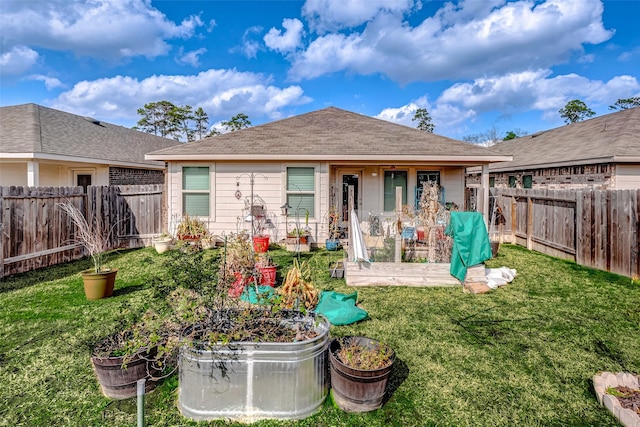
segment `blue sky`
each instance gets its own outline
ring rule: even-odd
[[[255,125],[329,106],[333,106],[415,127],[411,119],[417,107],[429,110],[437,133],[458,139],[494,129],[501,134],[518,129],[528,133],[564,125],[557,111],[571,99],[581,99],[599,115],[610,113],[607,107],[618,99],[640,96],[640,1],[558,0],[534,1],[474,0],[454,2],[403,0],[214,1],[85,0],[0,0],[0,106],[31,102],[130,127],[139,119],[136,109],[151,101],[167,100],[177,104],[205,108],[212,126],[243,111]]]

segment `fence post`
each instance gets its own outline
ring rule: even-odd
[[[3,219],[4,215],[3,204],[3,199],[2,195],[3,191],[1,186],[0,189],[0,280],[4,275],[4,254],[3,249],[4,231],[3,226],[4,222]]]
[[[527,206],[526,231],[527,249],[531,250],[533,246],[532,244],[533,226],[533,199],[527,194]]]

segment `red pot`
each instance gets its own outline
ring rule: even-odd
[[[254,236],[253,237],[253,241],[254,251],[257,253],[263,253],[267,251],[269,247],[269,235],[256,235]]]
[[[276,270],[277,266],[273,265],[271,266],[258,266],[257,268],[260,274],[260,284],[264,286],[269,286],[274,287],[276,280]]]

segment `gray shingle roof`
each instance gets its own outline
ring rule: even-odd
[[[200,159],[277,159],[362,160],[387,158],[392,160],[447,159],[454,158],[458,161],[475,161],[482,157],[486,163],[487,157],[498,156],[500,160],[504,160],[504,156],[481,147],[386,121],[332,107],[225,134],[191,143],[152,152],[148,157],[159,160]]]
[[[155,161],[145,160],[145,154],[151,151],[181,144],[175,141],[104,122],[95,123],[85,117],[33,104],[23,104],[12,106],[0,107],[0,153],[36,153],[94,159],[96,163],[116,164],[121,163],[141,163],[156,166],[161,164]]]
[[[508,141],[502,142],[491,147],[495,151],[513,156],[513,161],[495,163],[490,166],[490,171],[514,170],[565,165],[574,165],[613,162],[640,162],[640,108],[625,110],[545,131]]]

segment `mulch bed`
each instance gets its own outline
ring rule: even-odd
[[[640,415],[640,390],[635,390],[628,387],[621,386],[616,388],[616,390],[625,396],[616,396],[622,408],[626,409],[630,409]]]

